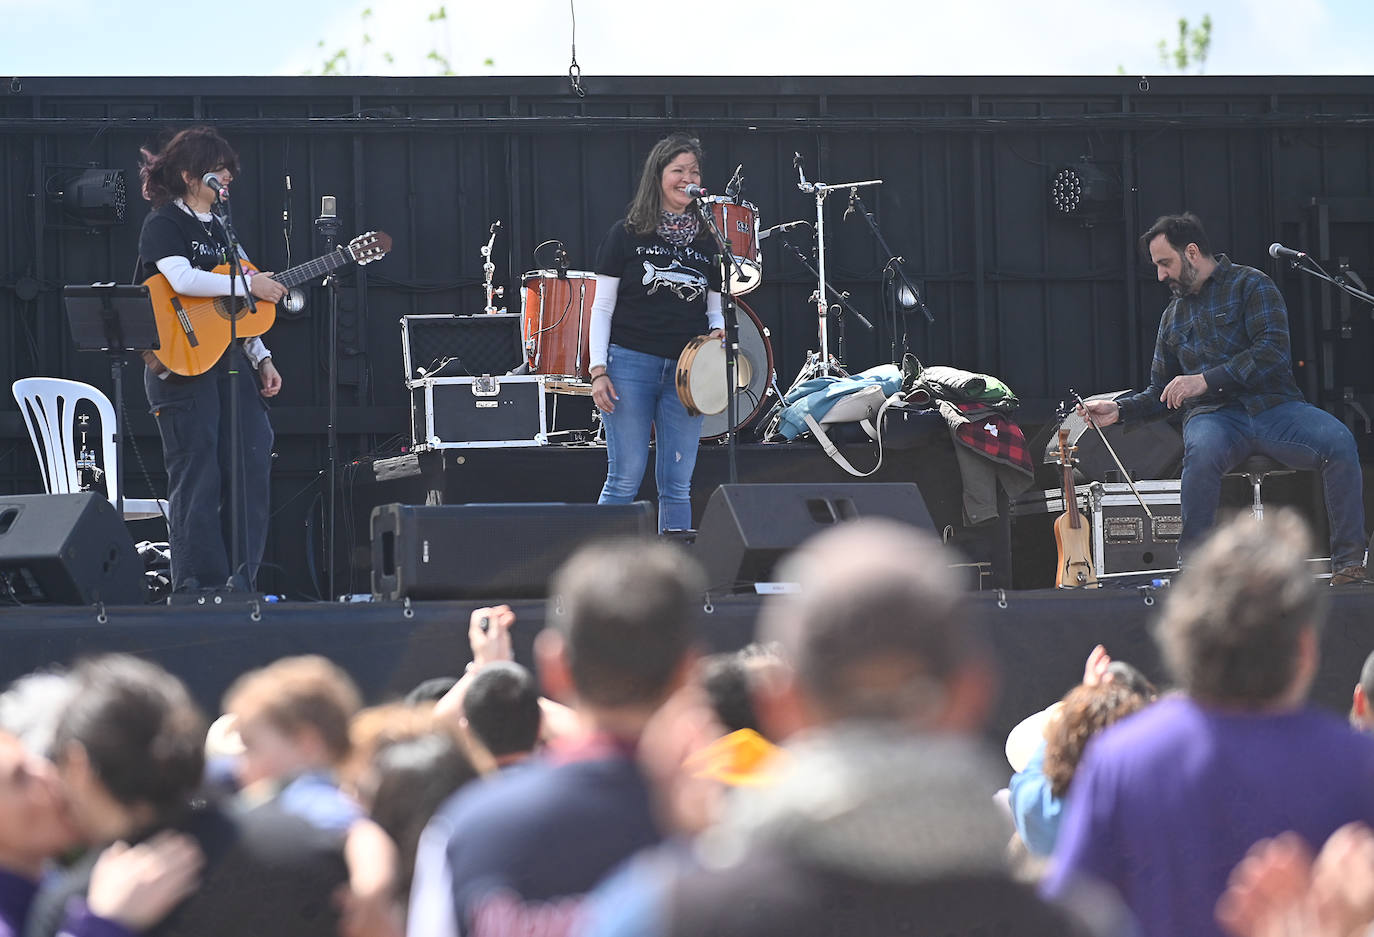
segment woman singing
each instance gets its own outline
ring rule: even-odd
[[[657,142],[648,155],[627,217],[617,222],[603,240],[596,264],[597,281],[590,328],[590,370],[594,401],[604,415],[609,469],[598,503],[629,503],[635,498],[646,469],[652,425],[655,442],[660,531],[691,528],[690,488],[703,417],[688,415],[675,390],[675,369],[685,344],[708,328],[723,336],[719,269],[712,259],[716,251],[708,231],[702,227],[685,190],[689,184],[700,184],[702,151],[696,138],[675,134]]]
[[[235,342],[211,369],[187,378],[168,371],[151,353],[145,353],[145,391],[160,432],[168,480],[169,526],[174,591],[251,587],[264,551],[267,532],[270,456],[274,436],[264,399],[277,395],[282,379],[261,339],[254,337]],[[221,196],[201,180],[211,172],[225,188],[239,171],[238,155],[213,128],[199,126],[179,132],[157,153],[142,149],[141,173],[142,193],[155,207],[142,226],[139,249],[142,280],[161,272],[178,295],[207,297],[231,295],[231,277],[211,270],[228,262],[230,242],[221,217],[211,211]],[[230,483],[234,460],[238,461],[243,503],[239,517],[241,565],[231,570],[231,510]],[[268,274],[249,275],[247,289],[256,299],[279,302],[287,291]],[[240,427],[237,450],[231,444],[230,400],[237,393]],[[239,281],[232,292],[243,297],[244,285]]]

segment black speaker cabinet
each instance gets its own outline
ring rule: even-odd
[[[550,575],[580,546],[592,540],[613,536],[652,536],[657,530],[657,511],[649,501],[623,505],[540,503],[471,504],[427,506],[388,504],[376,506],[371,514],[372,590],[374,597],[387,600],[402,599],[517,598],[545,596]]]
[[[697,558],[705,567],[712,590],[729,591],[758,582],[769,581],[779,560],[807,538],[841,522],[864,517],[884,517],[933,531],[934,524],[916,483],[835,483],[831,484],[724,484],[711,494],[700,521],[694,547]]]
[[[107,499],[92,492],[73,494],[49,494],[0,497],[0,601],[7,598],[21,602],[86,605],[102,602],[109,605],[145,603],[144,567],[124,522]]]

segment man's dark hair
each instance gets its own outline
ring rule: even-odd
[[[547,622],[564,635],[573,684],[581,701],[604,706],[657,704],[671,691],[673,678],[686,656],[694,635],[705,589],[705,576],[696,560],[672,543],[641,539],[617,539],[590,544],[578,550],[554,576],[551,587]]]
[[[463,698],[463,710],[471,731],[488,751],[496,757],[533,751],[538,740],[541,724],[541,714],[538,689],[533,676],[526,668],[512,661],[498,661],[485,666],[474,675]]]
[[[717,654],[707,658],[702,664],[700,680],[718,720],[725,729],[731,732],[747,728],[761,732],[757,715],[752,700],[752,683],[747,663],[739,653]]]
[[[425,703],[437,702],[445,696],[458,681],[458,677],[448,676],[425,679],[410,690],[405,696],[403,701],[406,705],[415,706]]]
[[[1217,529],[1196,553],[1187,570],[1173,583],[1156,634],[1166,663],[1181,688],[1200,702],[1258,708],[1279,700],[1290,690],[1296,671],[1299,638],[1306,628],[1319,628],[1325,617],[1326,594],[1306,568],[1311,543],[1307,527],[1299,514],[1284,508],[1257,522],[1246,513]]]
[[[1201,254],[1207,257],[1212,257],[1211,247],[1201,221],[1196,215],[1190,212],[1180,214],[1160,216],[1154,223],[1139,239],[1140,247],[1145,256],[1149,257],[1149,248],[1152,241],[1161,234],[1165,236],[1167,242],[1181,254],[1190,243],[1196,244]]]
[[[155,664],[129,655],[112,654],[81,661],[72,672],[73,696],[64,711],[54,735],[54,748],[60,761],[70,743],[79,743],[87,754],[94,773],[115,800],[127,806],[149,805],[162,814],[183,806],[200,785],[204,770],[205,721],[181,681]]]

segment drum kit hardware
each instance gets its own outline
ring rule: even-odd
[[[497,231],[501,226],[501,220],[495,220],[490,227],[490,237],[487,243],[480,251],[483,261],[484,286],[486,301],[484,313],[489,314],[505,314],[505,307],[497,308],[493,301],[504,297],[505,286],[493,286],[495,267],[492,256]]]

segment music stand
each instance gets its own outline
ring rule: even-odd
[[[146,285],[122,285],[111,283],[97,283],[89,285],[70,285],[63,288],[64,304],[73,338],[78,351],[104,351],[109,359],[115,398],[115,476],[119,481],[116,492],[116,509],[122,519],[124,512],[124,477],[122,465],[124,415],[122,381],[124,354],[129,351],[160,348],[156,320]]]

